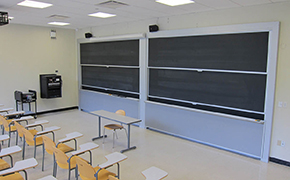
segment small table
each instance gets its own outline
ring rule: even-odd
[[[58,180],[56,178],[51,175],[44,177],[37,180]]]
[[[9,140],[10,137],[7,135],[0,135],[0,142],[7,140]],[[0,153],[2,148],[2,143],[0,143]]]
[[[38,136],[43,134],[52,133],[53,137],[53,142],[55,142],[55,136],[54,131],[60,130],[61,128],[57,126],[53,126],[45,128],[43,131],[36,132],[38,133],[36,135]]]
[[[0,109],[0,113],[6,112],[8,115],[9,111],[11,111],[14,109],[12,108],[7,108],[5,109]]]
[[[65,138],[58,140],[58,144],[55,146],[57,147],[59,143],[63,143],[73,140],[75,141],[75,152],[77,149],[77,143],[76,139],[81,137],[84,135],[78,132],[71,132],[73,133],[66,134],[66,138]]]
[[[22,111],[14,111],[16,112],[12,112],[8,114],[6,114],[3,116],[10,118],[8,117],[15,116],[19,116],[24,114],[26,112]]]
[[[128,142],[127,149],[121,150],[121,154],[122,153],[129,150],[136,149],[136,146],[130,146],[130,126],[131,124],[141,122],[141,120],[139,119],[134,118],[117,114],[112,112],[110,112],[103,110],[100,110],[91,112],[90,113],[99,117],[99,136],[91,139],[93,140],[93,141],[100,138],[104,138],[103,137],[101,134],[101,119],[102,117],[107,119],[112,120],[119,123],[124,124],[128,126]]]
[[[145,176],[146,180],[159,180],[165,178],[168,174],[168,173],[154,166],[151,167],[143,171],[142,174]]]
[[[26,178],[24,179],[27,179],[27,174],[25,170],[36,167],[38,164],[36,160],[37,159],[32,158],[30,159],[28,159],[16,162],[14,166],[15,167],[10,168],[6,170],[0,171],[0,176],[3,175],[10,174],[16,172],[23,171],[25,172],[25,176]]]
[[[90,162],[89,162],[92,166],[92,155],[91,150],[93,150],[99,147],[99,145],[91,142],[89,142],[84,144],[83,144],[79,146],[80,148],[80,149],[71,153],[73,155],[70,158],[76,155],[78,155],[82,154],[86,152],[89,152],[90,154]]]

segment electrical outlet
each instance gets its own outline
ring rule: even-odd
[[[278,146],[280,146],[284,147],[285,146],[285,142],[281,140],[278,140],[277,143]]]
[[[281,101],[278,102],[278,107],[283,107],[283,102]]]
[[[287,102],[283,102],[283,108],[287,108]]]
[[[281,141],[281,146],[284,147],[285,146],[285,142],[283,141]]]

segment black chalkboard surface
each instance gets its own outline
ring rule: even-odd
[[[149,39],[149,100],[159,102],[184,106],[246,117],[263,119],[267,76],[268,44],[269,32],[257,32],[253,33],[226,34],[178,37],[154,38]],[[192,106],[190,102],[201,103]]]
[[[122,41],[102,42],[86,43],[80,44],[80,48],[81,64],[91,64],[110,65],[114,65],[135,66],[139,66],[139,40],[129,40],[127,41]]]
[[[137,40],[111,41],[107,42],[100,42],[84,43],[80,44],[80,58],[82,69],[81,68],[82,80],[82,89],[100,92],[122,96],[137,98],[139,97],[139,39]]]
[[[100,87],[113,89],[118,90],[135,92],[139,93],[139,69],[137,68],[116,68],[112,67],[108,68],[104,67],[97,67],[83,66],[82,69],[82,85],[86,85]]]
[[[151,69],[149,81],[150,83],[149,90],[149,94],[153,96],[163,97],[194,102],[241,109],[262,112],[264,111],[266,76],[264,75],[241,74],[237,73],[227,73],[205,72],[170,70],[163,70]]]
[[[190,68],[213,69],[233,70],[250,71],[266,72],[267,65],[268,43],[269,32],[260,32],[258,33],[227,34],[217,35],[181,37],[161,38],[154,38],[149,40],[149,66],[156,67],[177,67]]]

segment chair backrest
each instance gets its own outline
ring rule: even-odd
[[[119,180],[119,179],[113,176],[109,175],[109,179],[107,180]]]
[[[12,120],[9,121],[4,118],[6,117],[0,116],[0,119],[5,129],[5,131],[9,131],[9,124],[11,121]]]
[[[4,115],[3,117],[0,113],[0,125],[2,125],[3,124],[2,119],[4,118],[5,120]]]
[[[114,113],[125,116],[126,114],[124,110],[118,110]]]
[[[87,180],[94,180],[96,179],[94,175],[95,175],[96,171],[95,170],[92,166],[85,161],[79,157],[76,157],[76,162],[78,169],[81,178]]]
[[[21,130],[25,138],[26,143],[30,146],[34,146],[34,137],[31,132],[24,128],[21,129]]]
[[[16,127],[16,129],[18,133],[19,137],[23,137],[23,133],[22,129],[24,128],[25,129],[24,127],[17,122],[14,122],[14,123]]]
[[[59,167],[61,167],[63,169],[69,169],[69,165],[68,160],[69,159],[67,155],[62,151],[58,149],[54,146],[52,146],[53,151],[55,158],[56,161]]]
[[[53,155],[54,149],[52,148],[56,146],[55,142],[54,142],[48,137],[44,135],[40,136],[42,137],[45,149],[47,153]]]

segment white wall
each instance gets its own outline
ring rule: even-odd
[[[290,66],[290,32],[289,34],[290,26],[290,2],[281,2],[272,4],[257,6],[238,8],[220,10],[198,13],[155,19],[149,19],[143,21],[109,25],[78,30],[76,34],[76,38],[84,38],[84,32],[92,32],[94,36],[98,37],[119,35],[141,33],[148,32],[148,24],[158,24],[161,31],[165,30],[182,29],[201,27],[205,27],[238,24],[263,22],[281,21],[278,56],[277,73],[275,100],[275,104],[272,134],[272,139],[270,156],[284,160],[290,161],[290,130],[289,132],[290,122],[289,120],[290,114],[289,108],[290,104],[290,84],[288,79],[290,78],[290,71],[288,70]],[[277,106],[279,101],[288,103],[287,107],[280,108]],[[285,147],[277,146],[277,140],[281,140],[285,141]]]
[[[14,93],[15,90],[26,91],[30,89],[36,90],[38,94],[38,112],[45,111],[76,106],[78,105],[77,76],[77,67],[76,48],[75,31],[55,28],[57,35],[57,39],[51,39],[50,34],[51,28],[44,27],[32,26],[10,24],[5,26],[0,26],[0,37],[1,41],[0,46],[0,77],[1,81],[0,98],[0,104],[5,104],[5,107],[11,107],[15,108]],[[39,74],[53,74],[57,68],[63,80],[62,98],[52,99],[41,99],[40,95]]]

